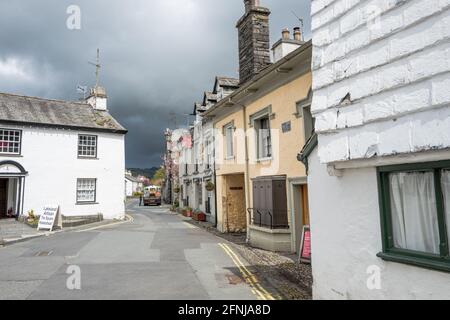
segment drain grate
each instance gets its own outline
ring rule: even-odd
[[[42,251],[38,252],[34,255],[37,257],[44,257],[49,256],[54,252],[52,251]]]

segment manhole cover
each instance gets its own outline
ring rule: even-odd
[[[53,251],[41,251],[37,253],[34,255],[37,257],[42,257],[49,256],[51,255]]]

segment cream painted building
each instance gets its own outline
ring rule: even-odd
[[[305,168],[295,160],[298,152],[312,133],[313,125],[310,111],[311,91],[311,42],[305,43],[301,40],[300,30],[296,28],[292,39],[289,31],[284,30],[282,39],[276,43],[272,49],[274,54],[274,63],[270,63],[270,53],[268,29],[268,18],[270,11],[253,3],[238,23],[240,48],[248,48],[248,39],[255,37],[256,44],[254,50],[240,57],[241,86],[225,99],[220,100],[213,108],[205,112],[204,116],[213,118],[216,135],[216,155],[217,211],[218,229],[223,232],[247,232],[248,241],[255,247],[276,251],[297,251],[303,226],[309,223],[308,214],[306,176]],[[245,74],[246,70],[254,70],[250,76]]]

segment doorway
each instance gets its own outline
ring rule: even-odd
[[[7,218],[8,208],[7,210],[8,192],[8,179],[0,179],[0,219],[4,219]]]
[[[232,232],[230,233],[241,232],[246,232],[247,228],[246,198],[245,189],[245,178],[244,174],[240,174],[234,175],[225,176],[225,192],[224,211],[226,214],[226,218],[225,222],[226,232]]]
[[[308,184],[292,184],[291,187],[292,192],[291,195],[292,214],[292,218],[294,222],[294,229],[292,235],[293,235],[292,242],[293,240],[292,246],[294,252],[298,253],[300,249],[300,244],[302,236],[304,226],[310,226],[309,197]]]

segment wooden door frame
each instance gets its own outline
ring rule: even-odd
[[[288,178],[288,209],[290,213],[291,221],[291,252],[294,253],[298,250],[296,248],[298,244],[296,242],[297,234],[297,230],[296,226],[299,221],[297,221],[295,203],[294,197],[295,187],[301,187],[308,184],[307,177],[297,177],[293,178]],[[300,204],[299,212],[299,216],[298,214],[299,219],[302,219],[303,209]],[[300,220],[300,226],[303,226],[303,222]]]

